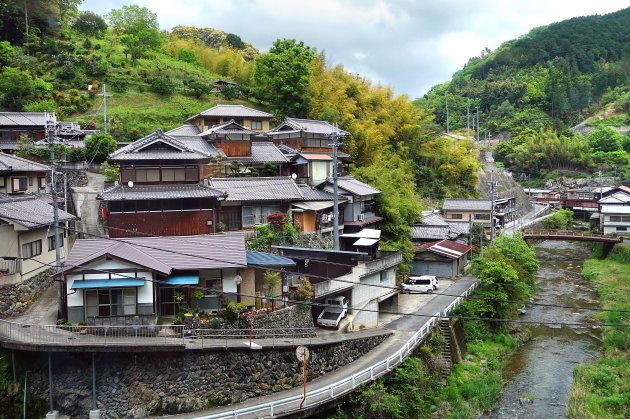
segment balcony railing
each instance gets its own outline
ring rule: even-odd
[[[21,269],[21,260],[0,260],[0,277],[20,273]]]

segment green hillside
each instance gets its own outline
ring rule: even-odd
[[[504,43],[495,51],[484,50],[480,57],[471,58],[463,69],[454,74],[451,81],[434,87],[422,98],[415,100],[416,106],[433,108],[437,122],[446,128],[446,102],[450,110],[449,123],[451,130],[466,130],[468,103],[473,121],[479,106],[481,139],[495,137],[512,140],[502,145],[495,158],[509,169],[539,177],[549,176],[560,171],[575,171],[585,173],[601,170],[622,175],[627,169],[630,139],[616,136],[609,141],[599,142],[598,135],[590,135],[586,138],[567,130],[585,120],[587,126],[593,127],[630,125],[630,8],[609,14],[575,18],[532,30],[527,35]]]

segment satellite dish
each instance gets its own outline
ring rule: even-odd
[[[133,188],[134,184],[133,181],[130,180],[129,182],[128,180],[128,184],[127,184],[129,188]]]
[[[293,180],[297,179],[297,174],[293,173],[292,172],[291,177]]]

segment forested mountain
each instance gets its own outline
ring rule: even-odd
[[[542,176],[556,169],[590,171],[598,169],[624,168],[628,157],[621,151],[624,144],[627,150],[629,141],[616,137],[610,141],[610,147],[597,143],[597,138],[586,139],[567,130],[586,118],[597,114],[596,118],[587,119],[587,124],[616,126],[629,125],[630,95],[630,8],[609,14],[575,18],[534,29],[529,34],[503,44],[495,51],[484,50],[479,57],[472,57],[465,67],[454,75],[451,81],[434,87],[422,98],[416,100],[415,104],[421,108],[430,107],[435,110],[436,122],[446,128],[446,105],[448,101],[450,130],[467,129],[467,106],[470,111],[470,125],[474,124],[478,106],[480,115],[480,138],[491,136],[511,137],[512,141],[502,145],[496,157],[510,169]],[[615,155],[601,155],[610,152],[620,152]],[[545,156],[543,162],[534,156]]]

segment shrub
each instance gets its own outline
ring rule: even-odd
[[[151,82],[150,87],[153,92],[158,94],[162,96],[169,96],[175,92],[175,83],[169,78],[160,76],[155,78]]]
[[[111,135],[104,133],[99,133],[91,136],[85,142],[85,151],[86,157],[89,162],[101,163],[105,161],[108,155],[116,150],[117,146],[117,142]]]
[[[562,209],[552,215],[542,220],[543,225],[545,229],[563,229],[567,230],[573,228],[573,212],[568,209]]]
[[[225,320],[231,323],[235,323],[239,318],[241,314],[247,311],[247,303],[245,302],[238,303],[234,302],[229,302],[223,312]]]
[[[97,14],[89,11],[86,11],[79,15],[73,23],[73,29],[79,33],[92,36],[101,37],[107,28],[107,24],[103,18]]]

